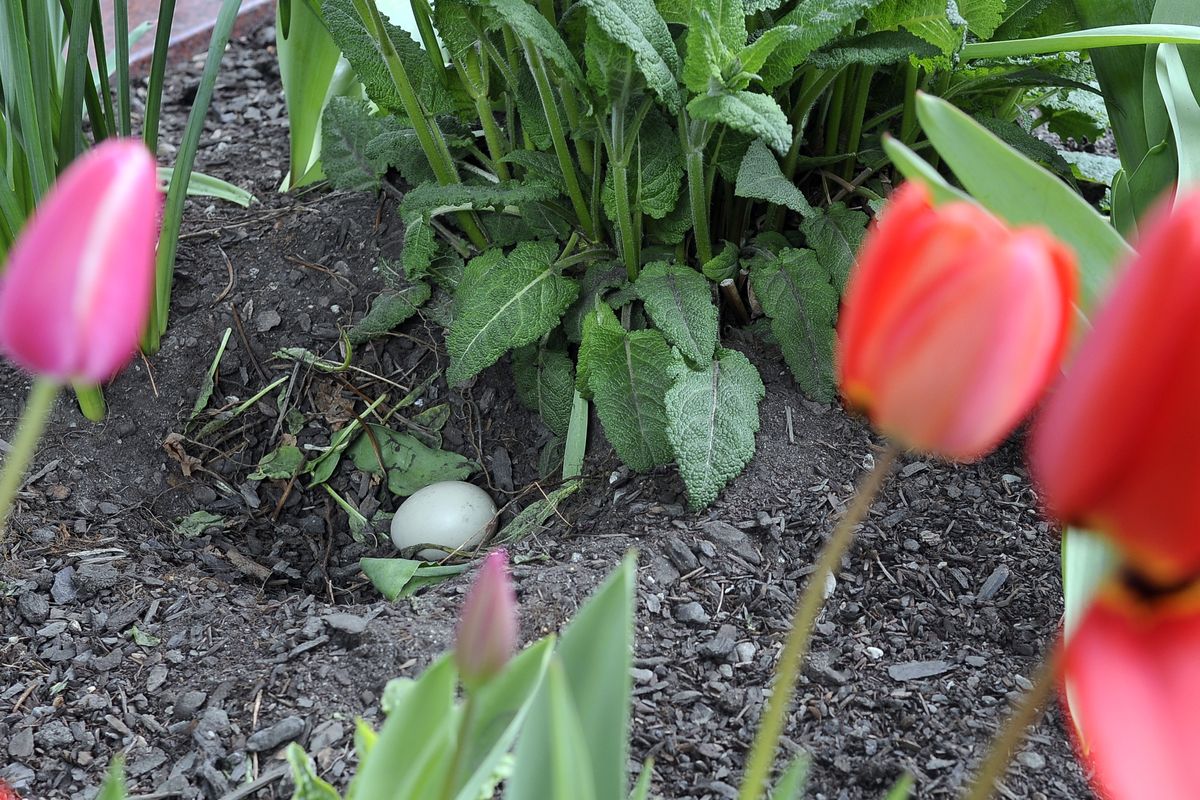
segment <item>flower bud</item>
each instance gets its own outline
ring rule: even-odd
[[[515,593],[507,569],[507,557],[504,550],[495,550],[487,557],[466,598],[462,610],[456,637],[455,658],[463,684],[469,689],[479,686],[500,672],[513,655],[517,647],[518,625]]]
[[[922,185],[909,183],[899,189],[867,236],[846,290],[838,331],[837,360],[839,385],[848,405],[865,413],[877,429],[906,447],[962,461],[977,459],[996,446],[1030,410],[1057,369],[1070,337],[1076,281],[1073,254],[1050,235],[1038,229],[1011,229],[977,206],[960,201],[934,207]]]

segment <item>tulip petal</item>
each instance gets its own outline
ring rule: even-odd
[[[8,265],[0,281],[0,350],[28,370],[64,381],[80,379],[97,382],[110,378],[132,355],[149,309],[160,200],[154,161],[143,145],[137,141],[108,140],[74,161],[43,200],[12,248]]]
[[[1098,792],[1110,800],[1171,800],[1195,797],[1200,781],[1200,668],[1200,606],[1193,597],[1186,605],[1145,605],[1123,590],[1110,590],[1101,594],[1068,644],[1065,669],[1072,688],[1075,718],[1086,752],[1085,758],[1094,768]]]
[[[1052,393],[1031,438],[1031,465],[1049,511],[1062,520],[1111,535],[1140,570],[1167,584],[1200,570],[1200,475],[1195,454],[1200,451],[1200,416],[1195,410],[1200,388],[1200,256],[1200,191],[1178,200],[1170,216],[1159,215],[1144,231],[1138,255],[1122,276],[1062,382]]]

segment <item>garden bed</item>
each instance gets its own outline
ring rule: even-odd
[[[302,482],[248,479],[259,459],[281,441],[280,394],[307,419],[297,441],[320,444],[382,392],[403,393],[432,380],[420,401],[451,406],[443,446],[483,464],[478,481],[513,512],[555,485],[537,480],[542,425],[514,396],[506,365],[491,368],[463,390],[446,388],[440,326],[417,315],[396,334],[355,349],[354,365],[399,387],[361,373],[327,374],[272,356],[281,347],[301,347],[339,362],[339,326],[358,320],[382,285],[377,259],[397,256],[403,238],[392,198],[317,189],[286,197],[275,193],[287,164],[287,129],[270,28],[234,43],[226,58],[196,168],[253,190],[259,201],[246,211],[218,202],[190,200],[168,333],[157,357],[133,364],[107,391],[110,415],[100,427],[88,424],[64,395],[14,516],[12,558],[0,569],[0,774],[27,798],[92,797],[111,756],[125,751],[134,796],[227,798],[291,796],[280,746],[297,739],[335,785],[349,776],[354,717],[379,723],[379,695],[388,678],[415,674],[449,643],[466,579],[452,579],[408,600],[386,603],[358,570],[360,557],[392,555],[391,547],[356,543],[331,496]],[[628,548],[640,551],[633,758],[655,757],[655,793],[667,798],[732,798],[798,588],[873,449],[872,434],[840,409],[804,400],[774,350],[737,333],[727,339],[753,360],[767,385],[756,457],[709,510],[686,512],[681,481],[671,470],[637,476],[620,466],[594,425],[583,486],[540,533],[511,546],[524,633],[528,640],[561,626]],[[1057,535],[1041,518],[1017,442],[979,464],[960,468],[904,457],[842,568],[818,629],[785,743],[813,755],[812,798],[879,797],[905,769],[917,776],[917,798],[955,797],[1058,627],[1061,609]],[[1004,797],[1089,797],[1056,707],[1033,733],[999,792]],[[283,386],[207,437],[186,425],[225,329],[232,330],[203,423],[283,377]],[[344,463],[329,484],[368,515],[396,505],[386,489]],[[178,71],[168,89],[163,141],[176,142],[201,69],[195,60]],[[0,430],[12,431],[28,382],[5,367],[0,372]],[[221,518],[189,539],[176,521],[198,510]]]

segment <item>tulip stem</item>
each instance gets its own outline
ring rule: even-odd
[[[1017,748],[1026,735],[1026,728],[1038,719],[1047,700],[1058,683],[1063,660],[1063,647],[1060,639],[1047,655],[1041,666],[1031,689],[1027,691],[995,739],[966,795],[964,800],[988,800],[992,795],[998,781],[1002,779]]]
[[[792,624],[776,669],[776,675],[765,713],[756,735],[739,795],[739,800],[758,800],[763,796],[768,774],[773,764],[798,675],[810,642],[812,628],[824,603],[827,578],[838,566],[853,542],[856,526],[865,519],[872,503],[898,454],[897,446],[889,443],[883,452],[876,457],[874,467],[861,481],[850,506],[837,524],[822,551],[795,609]]]
[[[80,409],[86,418],[93,422],[103,422],[106,415],[106,406],[103,391],[99,385],[78,383],[74,387]]]
[[[34,381],[9,452],[0,471],[0,547],[5,542],[7,525],[13,503],[34,453],[60,386],[56,381],[38,376]]]

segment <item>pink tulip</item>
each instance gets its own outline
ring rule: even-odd
[[[1114,585],[1100,594],[1067,645],[1065,672],[1071,691],[1075,725],[1085,746],[1083,757],[1094,768],[1097,793],[1108,800],[1160,800],[1195,797],[1200,785],[1200,729],[1197,725],[1200,710],[1200,587],[1194,586],[1149,599],[1136,590]]]
[[[1074,255],[1048,233],[1034,228],[1012,229],[976,205],[958,201],[934,207],[924,187],[910,182],[896,192],[875,227],[869,232],[848,283],[838,327],[837,357],[839,386],[849,406],[866,414],[877,429],[906,447],[968,462],[993,449],[1030,410],[1054,374],[1069,340],[1076,281]]]
[[[107,140],[72,163],[45,197],[12,247],[6,269],[0,275],[0,352],[33,373],[61,382],[79,381],[97,383],[111,378],[133,355],[148,314],[153,284],[155,250],[161,201],[154,160],[143,144],[134,140]]]
[[[2,780],[0,780],[0,800],[21,800],[18,794],[6,783]]]
[[[507,571],[507,557],[504,550],[495,550],[487,557],[464,603],[457,632],[455,657],[462,681],[469,689],[481,685],[500,672],[516,650],[518,634],[515,593]]]

